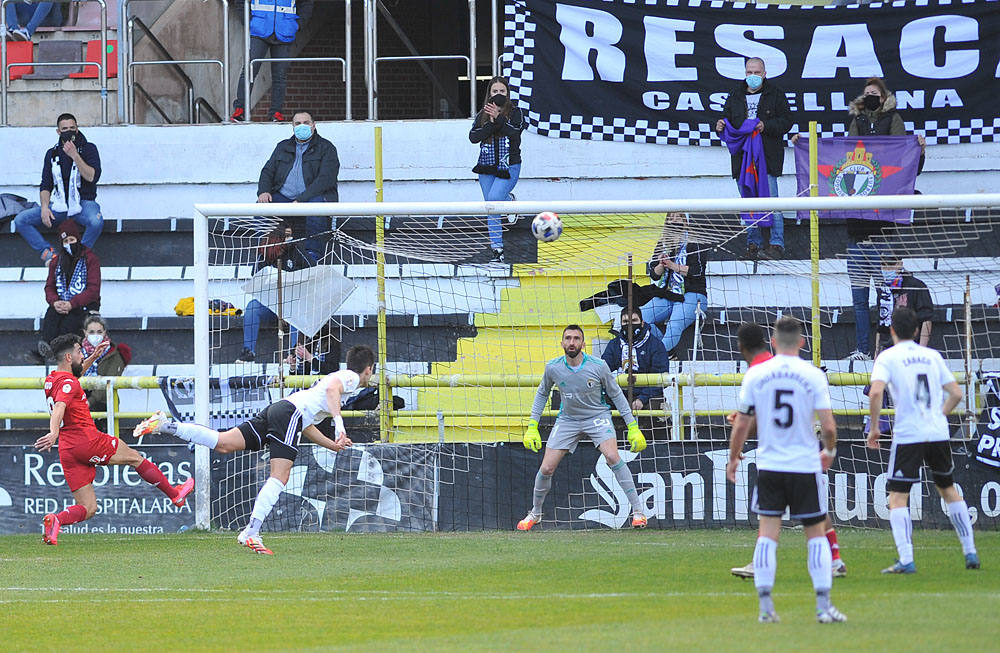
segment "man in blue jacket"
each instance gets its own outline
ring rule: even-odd
[[[101,164],[98,148],[87,140],[79,130],[76,119],[72,114],[64,113],[57,118],[57,132],[60,140],[44,154],[40,190],[40,205],[21,212],[14,218],[15,229],[40,256],[45,264],[54,256],[54,250],[39,232],[40,225],[50,229],[70,217],[85,230],[81,242],[87,248],[92,249],[103,229],[103,219],[100,206],[96,201],[98,181],[101,175]]]
[[[313,9],[313,0],[255,0],[251,3],[250,22],[250,61],[263,58],[270,49],[270,58],[291,58],[292,48],[299,29],[308,21]],[[286,76],[290,62],[271,62],[271,69],[273,74],[269,114],[270,120],[282,123],[285,119],[282,113],[286,91]],[[244,96],[245,71],[240,77],[237,87],[237,96],[233,103],[234,111],[230,119],[236,121],[248,119]],[[259,71],[261,63],[252,64],[251,85],[251,96],[253,82]]]
[[[640,310],[624,308],[621,313],[621,333],[608,344],[602,354],[602,358],[613,372],[623,373],[628,364],[628,330],[632,330],[632,374],[660,373],[669,372],[669,358],[659,335],[652,332],[650,326],[644,323]],[[635,387],[631,407],[634,410],[648,409],[652,396],[662,396],[662,388],[653,386]]]

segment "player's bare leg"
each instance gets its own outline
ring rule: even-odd
[[[604,456],[618,483],[624,491],[632,507],[632,528],[644,528],[647,524],[647,518],[644,512],[642,504],[639,499],[632,474],[625,461],[621,459],[618,451],[616,438],[610,438],[600,443],[599,449]]]
[[[948,515],[962,546],[966,569],[980,569],[980,563],[975,545],[971,521],[967,505],[953,484],[944,488],[936,486],[939,493],[948,506]]]
[[[551,488],[552,476],[563,458],[568,451],[564,449],[554,449],[546,447],[543,453],[543,460],[536,475],[533,492],[533,503],[531,511],[517,524],[517,530],[527,531],[541,521],[544,501]]]
[[[263,545],[259,532],[263,522],[267,517],[287,484],[294,461],[290,459],[272,457],[270,463],[270,475],[256,497],[249,523],[238,536],[237,540],[240,544],[249,548],[254,552],[267,555],[273,555],[272,551]]]
[[[57,545],[58,536],[61,526],[81,522],[89,519],[96,514],[97,506],[96,496],[92,483],[77,489],[73,494],[75,504],[58,513],[47,514],[43,519],[43,542],[52,545]]]

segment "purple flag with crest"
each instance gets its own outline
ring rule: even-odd
[[[921,151],[916,135],[896,136],[867,136],[820,138],[818,142],[818,193],[819,197],[834,196],[848,197],[855,196],[896,195],[913,194]],[[907,209],[881,210],[819,211],[820,218],[847,218],[890,221],[898,223],[910,223],[911,211]],[[798,196],[809,196],[809,138],[800,138],[794,147]],[[808,211],[798,211],[798,219],[809,219]]]

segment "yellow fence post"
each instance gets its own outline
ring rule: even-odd
[[[393,403],[386,373],[387,343],[385,278],[385,257],[384,253],[385,235],[384,216],[379,215],[375,217],[376,223],[376,244],[378,311],[377,318],[377,348],[379,380],[379,422],[380,438],[387,442],[393,440],[390,416]],[[383,202],[382,126],[374,127],[375,134],[374,153],[376,202]]]
[[[812,338],[812,361],[816,367],[821,367],[821,326],[819,296],[819,224],[818,213],[814,208],[810,213],[810,244],[811,266],[812,298],[811,324]],[[817,125],[816,121],[809,121],[809,166],[810,196],[818,198],[818,156]]]

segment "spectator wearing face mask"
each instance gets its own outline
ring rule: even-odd
[[[514,199],[513,190],[519,178],[521,166],[521,133],[525,127],[523,114],[510,98],[509,84],[505,78],[497,76],[492,78],[487,86],[487,93],[482,109],[476,117],[469,134],[470,142],[480,144],[480,156],[472,172],[477,173],[483,196],[485,201],[505,201]],[[487,215],[487,224],[493,263],[504,263],[504,248],[502,227],[499,214]]]
[[[90,314],[84,321],[84,339],[80,345],[85,358],[89,358],[97,351],[94,363],[85,371],[84,376],[120,376],[133,357],[130,347],[124,343],[116,343],[111,340],[105,320],[99,314]],[[107,410],[106,388],[100,387],[87,391],[87,401],[92,412],[102,412]],[[102,347],[103,342],[107,345]]]
[[[50,259],[48,276],[45,286],[45,298],[49,306],[42,321],[39,341],[36,350],[28,353],[32,362],[40,363],[51,356],[51,350],[48,343],[58,336],[69,333],[77,334],[81,332],[85,318],[90,312],[99,310],[101,277],[99,259],[89,248],[81,243],[79,228],[73,219],[59,223],[61,247],[58,254]]]
[[[258,203],[326,202],[339,202],[338,187],[339,159],[336,147],[328,140],[320,136],[310,113],[302,111],[292,116],[293,136],[279,142],[261,171],[258,184]],[[325,248],[323,242],[317,236],[331,228],[331,218],[321,216],[309,216],[304,219],[305,233],[305,250],[317,261],[322,257]],[[301,220],[292,217],[290,221]]]
[[[893,341],[890,336],[891,317],[895,309],[905,307],[914,311],[920,324],[915,341],[922,346],[928,346],[931,336],[934,305],[931,294],[926,284],[904,269],[902,258],[897,253],[889,252],[882,257],[881,266],[881,283],[878,287],[878,326],[875,343],[875,353],[880,352],[882,347],[891,346]]]
[[[293,240],[291,227],[281,224],[264,238],[261,248],[261,254],[254,266],[253,273],[255,274],[265,267],[274,267],[286,272],[290,272],[314,266],[316,262],[307,251]],[[243,336],[243,350],[236,362],[252,362],[256,360],[256,348],[260,326],[265,325],[277,324],[277,314],[256,299],[251,299],[248,304],[244,313]],[[292,349],[297,345],[298,333],[294,326],[290,326],[289,333]]]
[[[769,196],[778,197],[777,179],[782,174],[785,150],[784,136],[791,128],[793,121],[790,109],[782,89],[768,79],[763,58],[753,57],[745,61],[745,77],[729,95],[724,105],[722,116],[716,123],[716,131],[722,134],[727,120],[733,130],[741,130],[747,121],[757,121],[752,130],[760,134],[767,178],[766,182]],[[747,232],[746,259],[756,259],[762,254],[769,258],[782,258],[784,251],[784,218],[782,213],[775,211],[769,237],[769,246],[763,250],[763,237],[760,227],[748,227]],[[742,192],[745,186],[741,181],[743,153],[733,153],[731,158],[732,174]]]
[[[57,118],[57,130],[59,141],[44,154],[42,168],[39,205],[19,213],[14,220],[15,229],[40,256],[46,264],[56,252],[39,232],[40,227],[57,227],[64,221],[71,218],[85,230],[81,242],[88,248],[92,248],[103,230],[103,219],[101,208],[97,202],[97,184],[101,175],[101,162],[97,146],[87,140],[79,129],[75,118],[72,114],[64,113]]]
[[[856,327],[856,347],[847,358],[854,360],[871,360],[871,329],[869,313],[869,286],[873,279],[877,288],[881,284],[880,267],[886,234],[891,233],[894,223],[890,221],[847,218],[846,225],[848,239],[847,256],[847,270],[851,285]],[[851,103],[848,136],[902,136],[906,134],[904,123],[896,108],[896,99],[881,78],[875,77],[866,80],[863,93]],[[921,148],[921,155],[918,165],[918,175],[924,164],[925,141],[922,136],[917,135]]]
[[[631,331],[631,374],[664,373],[669,371],[669,357],[660,339],[643,320],[641,310],[624,308],[621,312],[621,332],[605,348],[601,356],[611,370],[619,374],[627,373],[629,359],[629,349],[628,332]],[[662,395],[662,387],[654,386],[635,387],[631,406],[633,410],[649,409],[651,398]]]

